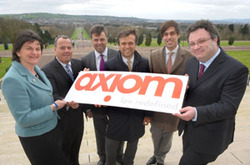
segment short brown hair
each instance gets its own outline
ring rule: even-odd
[[[108,33],[105,27],[102,25],[97,24],[97,25],[92,26],[90,30],[90,34],[92,39],[92,34],[95,34],[100,35],[103,31],[105,33],[106,37],[108,37]]]
[[[161,25],[160,30],[161,36],[163,36],[164,32],[170,27],[174,27],[177,34],[180,34],[180,30],[179,25],[178,23],[172,20],[165,22]]]
[[[199,29],[205,29],[210,35],[212,40],[213,39],[217,37],[218,39],[217,44],[219,47],[220,43],[220,37],[217,29],[215,25],[211,22],[208,20],[200,20],[190,25],[187,29],[187,39],[189,43],[189,39],[190,33],[195,31]]]
[[[20,59],[18,55],[17,56],[17,52],[21,50],[22,46],[27,42],[31,42],[38,41],[40,43],[41,51],[43,50],[43,42],[41,38],[40,38],[38,34],[31,30],[23,30],[25,31],[21,31],[17,36],[13,47],[12,54],[12,61],[16,61],[20,62]]]
[[[59,35],[55,38],[54,42],[54,46],[57,47],[57,42],[59,38],[68,39],[69,39],[72,45],[72,42],[70,38],[66,35]]]
[[[119,33],[117,37],[118,43],[119,45],[120,43],[119,39],[122,37],[126,37],[130,35],[134,35],[135,37],[135,42],[137,45],[137,37],[138,39],[137,35],[137,31],[134,29],[126,29],[128,30],[124,30]]]

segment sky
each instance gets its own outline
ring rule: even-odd
[[[183,20],[192,20],[207,19],[211,20],[230,19],[243,19],[250,18],[250,0],[243,0],[239,1],[235,0],[0,0],[0,14],[10,14],[33,13],[43,12],[50,13],[58,14],[81,15],[103,15],[108,16],[129,17],[133,17],[149,19],[163,19],[170,20],[168,19]]]

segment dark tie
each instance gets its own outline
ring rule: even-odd
[[[129,71],[132,71],[131,62],[129,59],[127,62]]]
[[[67,63],[65,67],[68,74],[72,81],[74,81],[74,77],[72,71],[70,69],[70,65],[68,64]]]
[[[200,63],[200,68],[199,72],[198,77],[199,78],[203,75],[205,67],[205,65],[201,64]]]
[[[100,65],[100,71],[104,71],[104,61],[105,63],[104,59],[104,55],[103,54],[99,55],[101,56]]]
[[[171,58],[173,54],[173,52],[169,52],[168,55],[167,68],[167,73],[170,73],[170,71],[172,67],[172,59]]]

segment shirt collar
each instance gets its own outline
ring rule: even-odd
[[[179,45],[177,45],[175,49],[171,51],[168,50],[166,46],[165,49],[166,54],[170,53],[168,52],[173,52],[173,54],[176,54],[179,47]]]
[[[56,56],[57,61],[64,67],[62,68],[65,68],[67,64],[65,64],[59,61],[59,60]],[[69,61],[68,65],[71,67],[71,61]]]
[[[219,48],[215,55],[210,59],[204,63],[202,62],[198,62],[201,64],[205,65],[205,71],[207,69],[217,56],[220,54],[221,50],[220,48]]]
[[[107,57],[108,51],[108,49],[107,46],[102,54],[106,57]],[[97,59],[101,54],[95,50],[95,55]]]

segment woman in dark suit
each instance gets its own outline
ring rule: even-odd
[[[69,163],[59,146],[57,138],[58,135],[56,127],[57,123],[57,110],[63,107],[67,103],[61,99],[54,102],[52,92],[52,87],[49,81],[37,65],[41,57],[43,47],[43,43],[40,37],[32,31],[26,30],[18,34],[12,53],[12,65],[4,77],[2,83],[2,92],[7,101],[10,110],[16,122],[15,129],[24,150],[28,158],[32,165],[52,165],[56,164],[65,165]]]

